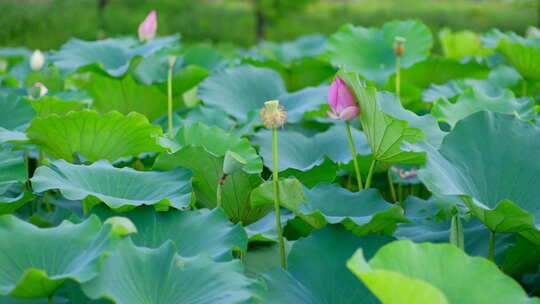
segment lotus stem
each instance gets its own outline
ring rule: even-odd
[[[398,186],[398,198],[400,205],[402,205],[404,200],[403,199],[403,187],[401,183],[399,183]]]
[[[464,250],[464,235],[462,222],[459,216],[460,215],[454,215],[451,220],[451,224],[449,240],[450,243],[463,250]]]
[[[528,85],[526,80],[524,79],[523,78],[522,87],[522,97],[526,97],[528,93]]]
[[[400,99],[400,91],[401,73],[400,69],[401,61],[401,56],[396,56],[396,80],[395,78],[396,84],[395,83],[396,89],[396,94]]]
[[[279,190],[278,162],[278,145],[277,130],[276,126],[272,126],[272,133],[273,165],[273,173],[274,195],[274,205],[276,220],[276,225],[278,236],[278,240],[280,252],[281,260],[281,267],[286,270],[287,266],[285,248],[285,244],[282,230],[280,213]]]
[[[389,169],[387,172],[388,181],[391,194],[392,198],[392,199],[395,203],[397,200],[396,193],[393,182],[391,172]]]
[[[372,161],[369,169],[367,178],[365,186],[366,189],[370,188],[373,174],[374,173],[374,169],[377,161],[378,160],[374,159]]]
[[[217,185],[216,194],[216,208],[220,208],[222,205],[222,191],[223,185],[227,176],[227,174],[223,174],[220,178]]]
[[[173,124],[173,106],[172,85],[173,71],[174,65],[174,61],[173,64],[169,63],[168,74],[168,82],[167,80],[168,86],[168,134],[169,138],[173,138],[174,137]]]
[[[358,185],[358,189],[359,191],[363,189],[363,184],[360,169],[357,158],[357,153],[356,153],[354,144],[351,132],[350,125],[349,121],[346,121],[345,124],[347,132],[348,140],[348,141],[352,155],[352,157],[354,165],[356,177]]]
[[[218,183],[216,193],[216,208],[220,208],[222,205],[222,200],[221,195],[222,197],[222,184],[220,183]]]
[[[489,248],[488,259],[493,262],[494,262],[494,258],[495,254],[494,255],[495,243],[495,232],[491,230],[490,229],[489,242]]]

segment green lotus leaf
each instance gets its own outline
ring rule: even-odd
[[[177,168],[171,171],[163,172],[151,172],[139,171],[129,168],[115,168],[106,161],[99,161],[90,165],[74,165],[62,160],[51,162],[48,166],[39,167],[32,178],[33,189],[37,192],[41,192],[52,189],[59,189],[63,196],[70,200],[81,200],[90,196],[99,199],[112,208],[116,209],[124,207],[128,208],[133,206],[150,205],[157,205],[157,207],[166,207],[171,206],[178,209],[184,209],[188,207],[191,201],[192,188],[191,183],[192,173],[184,168]]]
[[[158,84],[158,88],[165,94],[167,94],[168,86],[167,82],[168,78],[169,62],[169,54],[158,53],[149,57],[142,59],[133,71],[131,75],[138,83],[148,86],[154,84]],[[197,84],[208,76],[209,72],[205,69],[201,67],[193,65],[189,65],[179,56],[176,60],[173,69],[172,89],[173,97],[179,96]],[[125,90],[125,83],[120,83],[116,90]],[[129,104],[129,100],[125,102]]]
[[[301,171],[307,171],[321,165],[325,162],[325,156],[335,163],[349,163],[352,159],[347,139],[347,134],[344,124],[339,124],[324,132],[318,133],[309,137],[299,132],[291,130],[278,130],[278,170],[283,171],[289,169],[295,169]],[[263,158],[265,164],[268,168],[272,168],[272,137],[270,130],[262,130],[253,136],[252,142],[260,147],[259,153]],[[362,155],[369,155],[370,153],[364,134],[353,127],[351,130],[356,151]]]
[[[152,121],[167,113],[167,95],[160,90],[157,86],[150,86],[142,85],[135,81],[131,75],[127,75],[122,78],[115,78],[91,72],[89,80],[82,88],[88,91],[94,100],[93,104],[93,108],[103,113],[111,111],[117,111],[124,114],[132,112],[137,112],[142,114]],[[173,108],[177,108],[181,106],[181,100],[176,97],[173,101]]]
[[[19,154],[5,150],[0,150],[0,214],[8,214],[16,210],[26,203],[34,198],[34,195],[26,191],[22,185],[27,179],[28,173],[24,162],[24,158]]]
[[[521,75],[525,79],[531,81],[536,81],[540,80],[540,48],[533,46],[528,46],[520,43],[512,42],[506,39],[501,39],[497,47],[497,50],[504,55],[507,59]]]
[[[208,254],[213,258],[220,261],[232,260],[232,249],[247,251],[247,234],[240,225],[232,225],[221,209],[208,210],[204,209],[189,211],[183,211],[171,210],[167,212],[157,212],[153,207],[140,207],[125,213],[116,213],[107,208],[99,206],[92,210],[103,219],[113,216],[120,216],[129,218],[135,225],[138,232],[130,236],[135,245],[144,247],[157,248],[168,240],[173,241],[179,255],[186,257],[193,257],[199,254]]]
[[[234,134],[228,133],[216,127],[209,127],[200,123],[182,126],[176,135],[174,142],[176,146],[173,153],[162,153],[158,156],[154,165],[154,169],[163,170],[170,170],[180,166],[188,168],[195,174],[193,184],[198,202],[206,207],[214,207],[216,203],[216,191],[218,182],[222,175],[224,156],[227,151],[233,151],[247,160],[247,164],[239,171],[227,177],[222,189],[222,197],[223,207],[229,218],[235,222],[241,221],[246,225],[260,219],[269,211],[271,207],[252,208],[249,200],[250,192],[262,182],[260,175],[262,168],[262,161],[248,141]]]
[[[474,113],[487,110],[500,113],[509,114],[515,114],[520,118],[526,120],[531,120],[535,117],[534,102],[529,99],[522,101],[518,101],[511,90],[504,90],[503,93],[495,97],[491,97],[481,90],[475,89],[467,89],[464,94],[459,97],[457,101],[453,103],[445,99],[439,99],[433,106],[431,113],[433,116],[444,121],[453,126],[462,119]]]
[[[225,67],[228,63],[226,59],[217,51],[214,49],[206,47],[200,47],[196,46],[188,49],[183,55],[183,60],[185,65],[193,65],[201,67],[211,72],[218,70]]]
[[[243,275],[240,262],[236,261],[217,263],[207,257],[184,258],[176,254],[176,250],[170,240],[157,249],[137,247],[128,239],[119,244],[115,250],[105,261],[102,273],[93,280],[82,285],[83,292],[92,299],[107,298],[118,304],[145,304],[149,303],[160,304],[180,303],[193,304],[243,303],[252,297],[250,286],[254,283]]]
[[[14,212],[21,207],[32,200],[36,197],[30,192],[26,191],[22,185],[12,185],[6,192],[0,194],[0,215],[6,214],[10,214]]]
[[[48,154],[53,157],[73,162],[73,153],[79,152],[91,161],[103,159],[114,161],[122,157],[135,156],[143,152],[158,152],[166,150],[156,143],[156,137],[162,135],[161,127],[151,125],[143,115],[136,113],[131,113],[125,116],[117,112],[112,112],[101,115],[96,112],[87,110],[76,112],[71,112],[64,116],[53,115],[43,118],[38,117],[33,120],[27,131],[27,135],[31,142],[39,146]]]
[[[477,34],[471,31],[466,30],[464,31],[453,32],[449,29],[445,29],[439,32],[439,37],[445,57],[458,60],[467,57],[487,56],[492,51],[481,47],[481,37]]]
[[[419,198],[410,196],[404,201],[405,209],[405,214],[410,223],[399,223],[398,228],[392,235],[398,239],[404,239],[413,241],[417,243],[425,242],[438,243],[448,243],[451,226],[451,217],[440,217],[441,207],[432,201],[425,201]],[[464,235],[464,249],[466,253],[473,256],[489,257],[489,238],[490,232],[481,221],[474,217],[470,218],[461,218]],[[514,235],[510,234],[498,234],[495,239],[494,254],[496,262],[502,261],[507,249],[512,242]]]
[[[390,204],[384,200],[378,190],[372,189],[368,189],[355,193],[347,190],[335,184],[320,184],[311,189],[305,189],[307,202],[298,206],[298,212],[303,215],[314,219],[319,228],[327,224],[335,224],[340,223],[355,234],[361,236],[369,233],[384,234],[391,234],[397,227],[397,223],[409,221],[403,215],[403,210],[399,206]]]
[[[508,247],[508,249],[505,254],[504,261],[501,267],[507,275],[514,277],[519,277],[520,275],[529,274],[537,272],[540,261],[540,246],[532,243],[522,237],[518,237],[514,244]]]
[[[491,71],[486,79],[472,79],[472,78],[453,80],[447,82],[441,85],[431,84],[429,88],[422,93],[422,100],[424,101],[433,102],[441,98],[451,99],[459,95],[463,94],[466,90],[470,88],[481,91],[485,94],[491,97],[495,97],[504,94],[506,88],[510,88],[518,83],[521,76],[512,67],[501,65],[495,68]]]
[[[60,116],[64,115],[71,111],[79,111],[85,108],[86,106],[85,104],[77,100],[63,100],[57,97],[44,96],[36,100],[36,99],[23,98],[31,104],[36,113],[37,117],[44,117],[48,116],[52,114],[56,114]]]
[[[497,48],[497,47],[501,40],[507,40],[513,43],[518,43],[529,46],[535,46],[540,48],[540,40],[536,39],[528,39],[521,36],[511,31],[502,31],[496,28],[494,28],[485,33],[482,38],[482,43],[485,47],[490,48]]]
[[[379,248],[393,239],[389,237],[373,236],[357,237],[339,226],[330,225],[324,228],[315,231],[309,236],[296,241],[287,257],[288,265],[288,271],[276,267],[262,276],[266,282],[267,290],[264,297],[265,303],[297,303],[308,304],[379,303],[372,293],[355,278],[345,267],[346,260],[358,247],[362,247],[369,256],[373,255]]]
[[[19,96],[15,95],[4,95],[0,94],[0,107],[3,109],[0,113],[0,127],[10,130],[17,131],[24,130],[27,126],[30,121],[37,115],[31,104],[24,99]]]
[[[357,72],[367,79],[374,81],[381,87],[385,84],[389,76],[395,73],[396,65],[396,58],[393,48],[394,38],[398,36],[406,39],[405,46],[405,53],[401,57],[401,67],[406,68],[427,58],[433,45],[432,35],[428,27],[418,20],[411,20],[407,21],[393,21],[385,24],[380,28],[366,28],[349,25],[344,26],[329,38],[328,49],[330,60],[335,66],[341,67],[350,72]]]
[[[0,259],[10,263],[0,263],[0,295],[9,295],[19,298],[43,298],[52,294],[64,281],[70,279],[80,282],[85,282],[91,280],[100,272],[100,267],[106,251],[110,249],[110,229],[108,225],[102,228],[98,217],[92,217],[78,225],[65,221],[57,227],[44,229],[39,228],[9,215],[0,216],[0,234],[3,241],[0,245]]]
[[[433,193],[443,196],[460,196],[473,213],[491,230],[497,232],[519,232],[534,243],[540,244],[540,208],[537,201],[540,196],[540,181],[535,177],[540,169],[540,162],[534,161],[536,157],[534,153],[540,149],[540,129],[534,124],[522,121],[510,115],[488,112],[477,112],[457,123],[452,132],[445,137],[439,151],[429,148],[426,168],[419,171],[419,177]]]
[[[249,243],[256,242],[277,242],[277,229],[276,224],[275,213],[273,210],[264,217],[253,223],[249,225],[244,227],[249,239]],[[283,208],[280,213],[281,215],[281,222],[284,227],[289,220],[295,218],[295,214]],[[280,264],[278,262],[276,265]]]
[[[183,119],[178,122],[183,125],[192,124],[199,122],[209,126],[215,126],[220,128],[224,130],[232,130],[234,127],[234,120],[229,117],[226,112],[222,110],[205,106],[198,105],[183,118]]]
[[[263,106],[265,101],[278,99],[284,107],[288,115],[288,122],[296,122],[300,121],[307,110],[317,110],[325,102],[327,87],[314,87],[291,93],[287,92],[283,81],[278,73],[270,69],[245,65],[224,70],[205,79],[199,86],[199,98],[206,104],[223,110],[230,115],[243,122],[247,120],[250,112],[258,112]]]
[[[357,74],[340,72],[341,77],[352,89],[356,96],[362,110],[360,114],[360,119],[362,126],[373,156],[377,160],[391,163],[408,164],[422,163],[425,157],[420,153],[405,151],[401,150],[401,142],[415,142],[426,138],[425,134],[421,129],[410,127],[407,121],[394,118],[382,111],[379,100],[382,99],[375,88],[371,87],[364,88],[361,84]],[[428,121],[418,118],[417,122],[422,125]]]
[[[401,102],[405,108],[418,112],[425,109],[426,105],[421,100],[422,92],[431,85],[440,85],[452,80],[466,78],[486,78],[491,70],[484,64],[471,60],[465,63],[452,59],[441,57],[431,57],[427,59],[401,71],[401,83],[400,98]],[[387,91],[395,92],[395,76],[391,76],[389,81],[385,87]]]
[[[300,90],[306,87],[314,86],[318,86],[326,80],[330,79],[335,75],[336,70],[328,61],[318,58],[311,58],[309,57],[296,60],[290,63],[273,60],[267,60],[261,61],[257,59],[243,59],[242,62],[253,66],[272,69],[278,72],[284,80],[289,91],[295,91]]]
[[[339,165],[335,163],[327,157],[326,157],[322,164],[313,167],[307,171],[303,171],[296,169],[290,168],[284,171],[280,172],[280,177],[294,177],[298,179],[302,184],[309,188],[312,188],[318,184],[323,183],[332,183],[336,179],[339,168],[340,169]],[[362,173],[367,172],[368,168],[366,162],[365,168],[361,168]],[[359,163],[363,164],[361,155],[359,158]],[[352,132],[357,132],[353,128]]]
[[[426,141],[436,147],[438,147],[446,134],[445,132],[441,131],[436,120],[432,115],[428,114],[420,116],[415,113],[405,109],[401,105],[396,95],[388,92],[377,92],[377,104],[380,110],[385,114],[390,116],[395,119],[408,122],[408,124],[411,128],[415,128],[423,131]]]
[[[266,58],[286,63],[290,63],[296,60],[308,57],[313,57],[324,53],[326,46],[326,37],[316,34],[310,35],[303,36],[295,40],[278,43],[265,41],[260,46],[260,51]]]
[[[20,131],[14,131],[6,129],[2,127],[0,127],[0,143],[11,142],[26,142],[28,139],[25,133]]]
[[[7,191],[13,184],[25,182],[28,177],[28,173],[24,162],[24,158],[19,154],[6,150],[0,150],[0,195]]]
[[[65,72],[71,73],[77,71],[79,68],[96,64],[108,74],[114,77],[119,77],[125,74],[129,67],[130,60],[137,56],[141,56],[145,57],[150,55],[161,49],[178,41],[180,36],[176,35],[167,37],[153,40],[144,44],[139,44],[136,42],[127,43],[116,39],[110,39],[94,41],[85,41],[77,39],[71,39],[61,47],[59,51],[51,55],[50,58],[56,67]]]
[[[395,241],[381,248],[372,259],[364,257],[363,249],[359,249],[352,258],[348,261],[347,265],[378,298],[383,303],[438,303],[442,304],[461,303],[531,303],[532,301],[518,283],[501,272],[496,265],[485,259],[476,257],[470,257],[461,250],[451,244],[433,244],[429,243],[417,244],[410,241]],[[485,286],[489,286],[490,292],[486,292]]]

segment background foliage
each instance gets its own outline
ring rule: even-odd
[[[110,0],[100,20],[97,0],[36,0],[28,1],[4,0],[0,3],[1,16],[0,23],[0,46],[26,46],[32,48],[49,49],[58,47],[72,36],[87,40],[97,39],[101,26],[106,37],[133,35],[139,23],[151,9],[159,8],[158,15],[160,36],[181,32],[185,41],[198,42],[225,42],[245,46],[256,43],[256,20],[251,0],[226,0],[220,1],[200,0]],[[277,18],[285,9],[264,9],[264,13],[273,19],[266,29],[266,39],[278,41],[290,40],[302,35],[314,33],[330,34],[336,31],[342,24],[349,23],[365,26],[379,26],[390,20],[418,18],[435,31],[445,27],[457,30],[468,29],[473,31],[482,32],[494,27],[504,30],[510,30],[523,34],[528,26],[538,24],[538,1],[529,0],[509,1],[419,0],[303,1],[308,6],[300,11],[295,4],[292,14],[285,14],[286,18]],[[258,0],[254,2],[270,2]]]

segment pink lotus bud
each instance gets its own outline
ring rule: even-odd
[[[151,40],[155,37],[157,29],[157,14],[155,10],[152,10],[145,19],[139,26],[138,31],[139,39],[142,41],[146,42]]]
[[[417,177],[418,172],[417,171],[416,167],[411,168],[411,170],[405,170],[400,168],[392,167],[391,166],[391,170],[396,173],[403,179],[409,179]]]
[[[335,78],[330,87],[328,97],[328,102],[333,111],[327,111],[328,116],[333,119],[337,119],[347,121],[351,120],[358,116],[360,112],[360,109],[357,104],[356,99],[354,95],[351,91],[347,84],[339,77],[339,76]]]
[[[45,58],[43,54],[40,50],[35,50],[31,56],[30,59],[30,66],[33,71],[37,71],[41,69],[43,66],[45,62]]]
[[[44,84],[40,82],[37,82],[33,85],[36,87],[38,87],[40,91],[39,92],[39,97],[41,97],[47,94],[48,93],[48,89],[47,88]]]

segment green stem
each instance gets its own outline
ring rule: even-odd
[[[218,182],[217,186],[216,195],[216,208],[220,208],[222,205],[222,186],[221,182]]]
[[[45,191],[43,196],[43,200],[45,204],[46,209],[48,213],[52,213],[53,212],[51,204],[49,201],[49,196],[47,191]]]
[[[524,79],[523,78],[522,87],[522,97],[526,97],[528,93],[528,85],[526,80]]]
[[[459,216],[460,215],[454,215],[451,220],[451,225],[450,229],[449,242],[459,248],[463,250],[464,248],[464,235],[462,222]]]
[[[173,69],[174,65],[169,65],[168,74],[168,134],[169,138],[173,138],[174,137],[173,126],[173,110],[172,83]]]
[[[48,298],[48,304],[54,304],[53,297],[51,294]]]
[[[398,97],[399,99],[400,95],[400,90],[401,74],[400,70],[401,60],[401,56],[397,56],[396,59],[396,85],[395,83],[396,89],[396,94]]]
[[[372,161],[369,169],[367,178],[365,186],[366,189],[370,188],[373,174],[377,159],[373,159]]]
[[[38,166],[39,166],[43,165],[44,159],[44,153],[42,149],[39,149],[39,155]]]
[[[401,183],[399,183],[398,186],[398,198],[400,205],[402,205],[403,199],[403,187]]]
[[[395,203],[397,200],[396,194],[394,186],[390,169],[387,172],[388,181],[391,193],[392,199]]]
[[[489,241],[489,252],[488,259],[494,262],[494,257],[495,239],[495,232],[490,230]]]
[[[357,155],[352,137],[349,121],[346,121],[345,124],[347,132],[348,140],[348,141],[350,148],[355,169],[355,172],[358,185],[358,189],[359,191],[363,189],[363,183],[362,181],[360,169],[357,158]]]
[[[277,128],[273,125],[272,132],[272,138],[273,142],[272,146],[273,152],[273,173],[274,195],[274,205],[276,220],[276,224],[281,260],[281,267],[286,270],[287,266],[287,262],[286,260],[285,245],[281,224],[280,210],[279,193],[279,187],[278,164],[278,147]]]

